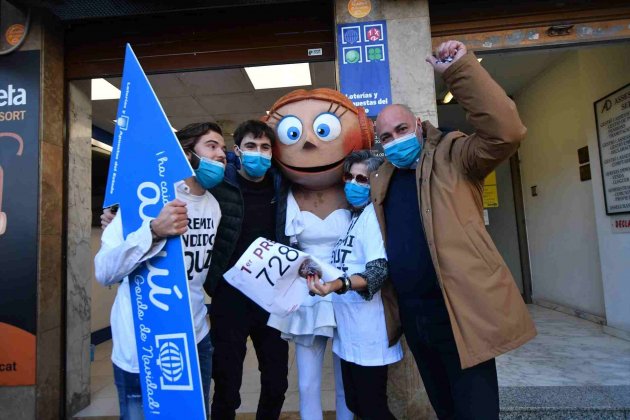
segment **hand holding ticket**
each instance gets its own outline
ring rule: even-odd
[[[326,263],[320,261],[308,254],[287,246],[262,238],[257,238],[235,264],[224,276],[225,280],[250,298],[265,310],[276,315],[284,316],[296,310],[308,295],[308,289],[305,276],[316,274],[325,282],[331,281],[343,275],[343,272]]]

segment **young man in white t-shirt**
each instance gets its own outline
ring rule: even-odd
[[[103,232],[101,248],[95,258],[96,279],[106,287],[120,282],[111,313],[111,323],[113,343],[112,359],[116,386],[118,391],[121,419],[143,419],[142,396],[129,287],[127,276],[143,262],[151,258],[161,251],[169,237],[182,235],[187,276],[198,352],[205,406],[208,413],[208,397],[211,377],[212,347],[203,287],[211,260],[214,242],[221,215],[219,203],[207,190],[222,181],[225,163],[225,144],[220,127],[213,123],[194,123],[177,132],[178,140],[195,171],[195,175],[176,184],[176,199],[166,204],[156,219],[146,222],[137,230],[124,237],[121,217],[118,213]]]

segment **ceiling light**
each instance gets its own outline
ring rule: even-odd
[[[110,155],[113,148],[109,145],[107,144],[94,139],[91,139],[91,144],[93,147],[93,149],[98,149],[95,151],[97,151],[104,154]]]
[[[252,84],[256,90],[287,87],[312,85],[309,64],[307,63],[299,63],[297,64],[292,64],[250,67],[245,67],[245,70]]]
[[[120,99],[120,90],[112,84],[103,78],[97,79],[91,79],[91,100],[105,100]]]

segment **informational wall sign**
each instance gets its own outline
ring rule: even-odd
[[[39,162],[40,51],[13,52],[0,58],[0,386],[35,385],[36,349],[37,261],[38,247],[37,242],[38,220]]]
[[[391,91],[387,33],[386,21],[378,21],[337,25],[337,45],[340,81],[340,89],[355,105],[364,107],[368,116],[376,116],[381,109],[391,103]]]
[[[234,266],[223,277],[232,285],[267,311],[280,316],[284,316],[298,309],[301,304],[308,295],[308,288],[306,284],[306,275],[317,273],[324,283],[342,277],[343,272],[328,264],[318,260],[308,254],[261,237],[253,241]]]
[[[181,236],[168,239],[162,251],[129,275],[129,282],[142,387],[145,419],[171,419],[182,418],[200,420],[205,419],[205,412],[195,336]],[[131,48],[127,45],[114,140],[105,200],[105,206],[120,204],[124,237],[141,227],[142,223],[157,216],[164,205],[175,198],[175,183],[194,174],[159,102]]]
[[[630,83],[620,89],[595,102],[594,109],[596,119],[605,202],[607,214],[630,213]]]
[[[611,227],[613,233],[630,233],[630,216],[617,216],[611,218]]]
[[[495,208],[499,207],[498,193],[496,175],[496,171],[492,171],[486,178],[484,182],[483,197],[483,204],[484,208]]]

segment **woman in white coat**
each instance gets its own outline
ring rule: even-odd
[[[390,347],[386,328],[384,311],[380,289],[388,274],[385,248],[374,209],[370,201],[369,175],[378,169],[383,160],[372,156],[368,151],[358,151],[349,155],[344,164],[344,176],[346,197],[352,209],[352,218],[347,231],[337,242],[330,262],[344,272],[344,277],[322,285],[317,275],[307,278],[310,291],[320,296],[325,296],[333,292],[332,299],[337,326],[333,341],[333,351],[340,359],[346,405],[352,412],[363,420],[373,419],[384,420],[395,419],[387,406],[387,366],[402,359],[402,350],[399,342]]]

